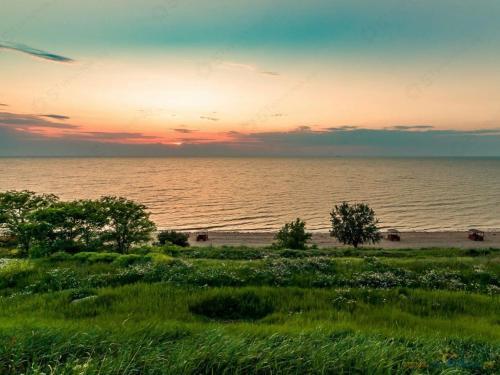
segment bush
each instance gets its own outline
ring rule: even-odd
[[[50,255],[50,261],[54,262],[58,262],[69,261],[73,259],[72,255],[69,254],[64,252],[57,252],[55,253]]]
[[[171,244],[183,247],[189,247],[189,241],[188,243],[189,234],[178,232],[171,230],[173,231],[162,231],[157,235],[159,245],[163,246],[161,245]]]
[[[73,259],[82,263],[111,263],[115,261],[121,255],[117,253],[101,252],[103,253],[85,252],[81,252],[83,253],[78,253],[72,256],[72,260]]]
[[[189,305],[189,309],[192,313],[213,319],[230,320],[258,320],[273,312],[273,307],[271,303],[263,299],[254,292],[246,291],[237,293],[221,293],[214,296],[204,298]]]
[[[75,289],[80,287],[81,281],[75,271],[71,269],[67,268],[56,268],[49,271],[42,276],[36,283],[29,286],[29,292],[42,292],[59,291],[67,289]]]
[[[302,250],[306,248],[306,244],[311,238],[313,234],[305,232],[305,222],[298,218],[296,220],[290,223],[285,224],[282,228],[277,234],[275,239],[277,240],[276,246],[280,248],[295,249]]]

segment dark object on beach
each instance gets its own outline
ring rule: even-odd
[[[468,233],[468,238],[473,241],[484,241],[484,236],[485,236],[484,232],[476,229],[470,229]]]
[[[199,232],[201,233],[197,234],[196,239],[197,242],[204,241],[202,242],[208,241],[209,237],[208,239],[208,232]]]
[[[387,240],[397,242],[401,241],[401,238],[400,233],[398,230],[394,229],[389,229],[387,232]]]

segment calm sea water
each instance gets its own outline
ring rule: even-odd
[[[327,231],[329,227],[329,213],[334,204],[344,200],[366,202],[374,208],[384,228],[393,227],[403,230],[464,230],[472,226],[487,229],[500,229],[500,159],[357,159],[217,158],[151,159],[147,158],[19,159],[0,159],[0,190],[27,189],[58,194],[62,199],[95,198],[104,195],[121,195],[142,202],[150,208],[153,218],[159,227],[189,230],[206,229],[217,230],[267,231],[277,229],[285,222],[298,217],[305,219],[309,228],[316,231]]]

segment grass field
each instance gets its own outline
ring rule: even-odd
[[[218,374],[395,373],[500,374],[500,251],[437,249],[415,250],[310,250],[302,251],[238,248],[167,248],[142,248],[129,255],[106,253],[55,254],[45,259],[15,259],[11,250],[1,250],[0,266],[0,374]]]

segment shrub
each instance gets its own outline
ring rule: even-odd
[[[271,303],[265,300],[255,293],[250,291],[235,293],[230,293],[226,292],[217,294],[213,296],[204,298],[189,305],[189,309],[192,313],[213,319],[230,320],[258,320],[273,312],[273,307]]]
[[[49,247],[45,246],[41,244],[36,244],[29,249],[29,257],[34,259],[41,258],[49,256],[53,253],[53,250]]]
[[[170,231],[166,230],[168,231],[161,231],[158,235],[157,237],[159,245],[162,245],[171,244],[183,247],[189,247],[189,241],[188,243],[189,235],[189,234],[174,231],[174,230]]]
[[[377,226],[378,222],[372,209],[367,205],[362,203],[350,205],[344,201],[341,205],[335,206],[331,213],[331,218],[332,228],[330,234],[344,244],[352,245],[356,248],[365,243],[375,243],[381,241],[381,235]]]
[[[301,251],[293,250],[289,249],[285,249],[279,253],[280,256],[284,258],[303,258],[307,257],[307,254]]]
[[[69,254],[64,252],[57,252],[50,255],[50,261],[56,262],[60,262],[72,260],[73,259],[72,255]]]
[[[68,289],[75,289],[80,287],[80,281],[78,276],[74,270],[67,268],[56,268],[49,271],[45,274],[42,277],[36,284],[30,285],[29,290],[32,292],[39,292],[58,291]]]
[[[161,252],[161,248],[153,246],[148,245],[145,245],[141,246],[132,248],[129,252],[131,254],[145,255],[156,252]]]
[[[73,255],[73,259],[83,263],[110,263],[116,260],[121,254],[115,253],[109,253],[105,252],[101,253],[87,252],[81,252]]]
[[[311,238],[313,234],[305,232],[305,222],[298,218],[296,220],[291,222],[284,225],[280,231],[276,234],[277,246],[281,248],[293,249],[297,249],[302,250],[306,248],[306,244]]]

